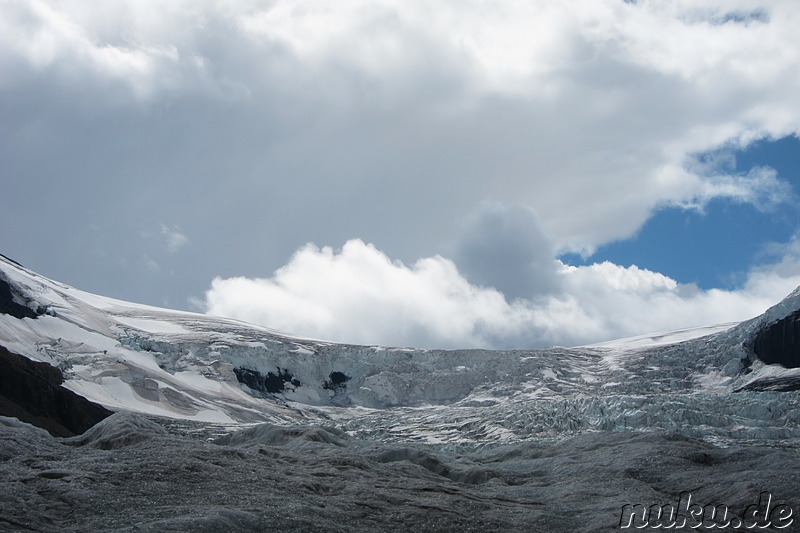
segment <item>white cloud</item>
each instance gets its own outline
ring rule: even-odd
[[[460,338],[478,341],[475,330],[477,325],[508,314],[508,308],[501,294],[495,290],[474,287],[461,278],[452,262],[440,257],[421,259],[410,267],[392,261],[376,248],[359,240],[350,240],[338,254],[328,247],[320,249],[312,245],[300,249],[287,265],[276,271],[272,278],[251,280],[246,278],[215,279],[206,295],[207,312],[251,321],[287,331],[297,331],[298,326],[307,336],[345,341],[402,345],[411,340],[429,345]]]
[[[574,345],[653,332],[742,320],[755,316],[780,300],[800,284],[800,259],[787,247],[780,272],[763,269],[752,272],[742,289],[731,291],[715,290],[703,291],[691,286],[682,286],[666,276],[633,266],[626,268],[606,262],[583,267],[561,267],[562,290],[545,298],[508,302],[498,290],[474,286],[461,276],[453,262],[440,256],[421,259],[410,266],[391,260],[383,252],[359,240],[350,240],[337,253],[330,247],[305,246],[269,279],[215,278],[206,294],[205,308],[210,314],[228,316],[304,336],[352,343],[445,348],[470,347],[518,348],[551,345]]]
[[[555,251],[590,251],[606,243],[634,235],[657,208],[670,204],[699,209],[719,197],[768,209],[785,196],[782,178],[764,170],[745,175],[696,165],[692,155],[800,132],[800,5],[794,0],[696,0],[629,2],[618,0],[562,0],[481,2],[404,0],[147,1],[3,0],[0,21],[0,95],[4,104],[0,135],[9,192],[0,199],[9,218],[24,218],[34,198],[41,212],[60,212],[65,201],[92,205],[80,222],[104,225],[108,234],[129,234],[144,217],[157,221],[163,212],[192,230],[196,250],[216,250],[213,256],[177,258],[172,266],[192,277],[197,292],[214,273],[251,272],[254,264],[266,264],[270,272],[303,242],[341,243],[355,234],[404,260],[433,256],[452,235],[453,225],[486,198],[534,209]],[[26,250],[53,249],[61,261],[82,265],[81,236],[66,226],[55,232],[44,216],[31,222],[26,234],[0,227],[0,237]],[[124,239],[111,244],[123,254]],[[86,272],[87,288],[96,276]]]
[[[160,229],[162,235],[166,241],[166,248],[169,253],[174,253],[176,252],[188,244],[188,238],[181,232],[177,226],[170,228],[162,223]]]
[[[284,147],[317,154],[326,164],[353,156],[355,145],[386,155],[386,142],[418,159],[432,140],[419,132],[431,131],[440,144],[464,161],[447,160],[444,171],[460,178],[471,166],[477,170],[463,206],[470,206],[488,193],[502,201],[520,201],[534,208],[560,247],[592,246],[634,233],[654,207],[668,201],[680,203],[726,191],[690,169],[684,181],[662,180],[665,169],[682,168],[688,154],[769,135],[776,137],[800,131],[800,105],[794,95],[800,90],[800,42],[794,22],[800,15],[794,1],[774,1],[766,8],[753,1],[727,2],[724,8],[714,1],[625,3],[619,0],[598,0],[482,3],[344,0],[335,4],[318,0],[280,0],[272,3],[182,2],[171,5],[124,1],[98,14],[81,1],[10,1],[0,39],[4,63],[55,75],[64,84],[87,88],[97,95],[91,105],[121,97],[108,89],[107,82],[118,82],[130,89],[137,111],[140,100],[169,102],[174,95],[204,95],[204,105],[226,105],[217,99],[242,98],[250,113],[267,117],[277,113],[298,126],[308,119],[322,136],[283,129]],[[360,182],[387,179],[375,170],[394,162],[384,156],[373,166],[364,161]],[[597,204],[585,218],[574,212],[565,220],[565,200]],[[324,149],[332,131],[349,146],[342,154]],[[28,78],[10,73],[4,83],[14,85]],[[625,188],[625,198],[608,192]],[[182,134],[203,135],[187,128]]]
[[[4,37],[0,37],[0,52],[9,65],[23,60],[39,72],[49,69],[68,80],[79,74],[90,80],[122,84],[136,100],[146,100],[172,87],[178,78],[173,72],[181,60],[176,45],[163,40],[153,40],[153,35],[137,35],[138,24],[149,26],[158,16],[143,21],[143,11],[135,6],[122,4],[115,6],[114,11],[105,13],[107,20],[103,21],[99,12],[79,2],[43,2],[39,0],[11,1],[4,4],[4,19],[0,26]],[[0,78],[0,83],[13,84],[13,80]],[[128,25],[120,34],[118,24]],[[112,21],[113,29],[108,27],[108,21]]]
[[[721,173],[711,166],[689,164],[688,167],[664,167],[661,179],[672,181],[678,190],[682,187],[678,184],[682,182],[688,191],[678,199],[664,203],[702,211],[709,202],[715,199],[725,199],[740,203],[752,204],[758,210],[768,212],[773,210],[781,204],[796,202],[796,196],[790,184],[779,178],[776,171],[769,167],[755,167],[743,175]],[[693,168],[703,169],[706,177],[697,185],[697,174],[692,172]]]

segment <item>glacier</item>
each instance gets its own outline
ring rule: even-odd
[[[659,333],[588,346],[521,350],[441,350],[351,345],[304,338],[230,319],[141,305],[91,294],[46,278],[0,255],[0,346],[31,360],[51,365],[62,373],[65,388],[116,413],[74,438],[55,437],[14,418],[0,417],[3,473],[0,530],[74,530],[141,531],[382,530],[405,527],[433,531],[611,531],[623,504],[677,501],[680,492],[692,490],[704,501],[723,502],[739,513],[764,489],[800,509],[800,369],[798,335],[800,287],[761,316],[745,322]],[[98,510],[89,501],[125,506],[119,518]],[[204,487],[178,498],[172,493],[187,483]],[[148,512],[139,502],[149,501],[161,511]]]

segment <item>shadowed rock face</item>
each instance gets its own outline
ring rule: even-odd
[[[13,417],[44,429],[54,436],[67,437],[82,433],[98,422],[109,416],[112,412],[99,405],[89,401],[62,386],[63,378],[61,371],[46,363],[34,362],[22,356],[15,354],[0,345],[0,415]]]
[[[37,312],[17,301],[21,299],[17,294],[17,298],[12,286],[0,275],[0,313],[7,314],[19,319],[26,318],[37,318]]]
[[[277,368],[277,373],[269,372],[265,375],[257,371],[245,368],[237,368],[233,369],[238,381],[256,392],[267,394],[276,394],[284,391],[287,383],[295,387],[300,385],[299,381],[293,378],[292,374],[285,369]]]
[[[787,368],[795,368],[800,367],[800,310],[798,310],[783,319],[769,325],[757,333],[752,349],[759,359],[768,364],[779,364]]]
[[[800,391],[800,377],[793,377],[764,378],[748,384],[741,388],[736,390],[735,392],[749,391],[760,392],[783,392]]]

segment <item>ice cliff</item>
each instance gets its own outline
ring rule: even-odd
[[[65,378],[65,387],[112,410],[125,410],[182,419],[229,424],[263,421],[284,424],[302,420],[344,419],[348,430],[394,438],[415,436],[434,442],[516,439],[567,431],[661,428],[717,438],[800,437],[800,413],[795,395],[776,397],[775,393],[799,388],[798,341],[799,290],[761,316],[743,323],[681,333],[679,343],[666,334],[585,347],[502,351],[470,350],[431,350],[338,344],[297,337],[237,321],[193,313],[173,311],[96,296],[48,279],[0,256],[0,344],[11,351],[58,368]]]

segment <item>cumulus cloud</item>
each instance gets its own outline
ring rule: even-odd
[[[667,200],[688,202],[727,191],[691,171],[677,179],[664,179],[664,169],[683,166],[686,154],[761,137],[785,135],[799,130],[800,105],[794,97],[800,87],[793,2],[771,2],[768,9],[747,0],[723,7],[714,1],[625,3],[618,0],[566,2],[498,2],[492,10],[456,2],[346,0],[333,5],[317,0],[279,1],[264,5],[248,3],[182,2],[167,6],[138,2],[115,3],[114,17],[78,1],[46,2],[8,1],[0,40],[4,63],[15,67],[2,81],[9,88],[19,87],[34,74],[55,87],[92,94],[85,104],[91,110],[110,100],[124,108],[121,86],[130,92],[131,111],[142,112],[141,101],[149,102],[190,137],[206,135],[182,109],[168,105],[177,97],[199,98],[197,104],[216,111],[193,120],[231,133],[228,142],[199,157],[223,157],[229,146],[259,132],[248,122],[210,123],[224,107],[267,119],[285,150],[316,154],[323,164],[304,163],[251,156],[264,175],[280,175],[298,164],[297,174],[322,173],[343,183],[347,159],[374,152],[375,164],[363,157],[352,182],[409,179],[417,161],[429,163],[427,178],[463,180],[467,207],[488,192],[501,201],[520,201],[534,208],[559,246],[591,246],[633,233],[653,208]],[[398,163],[392,155],[406,156],[406,171],[392,176],[375,171]],[[440,166],[426,147],[436,138],[440,154],[459,154],[461,161],[447,157]],[[565,213],[565,199],[593,205],[589,213]],[[624,187],[626,195],[608,194]],[[589,201],[602,193],[605,202]]]
[[[206,295],[206,306],[209,313],[233,317],[289,331],[300,331],[309,336],[344,341],[403,345],[411,341],[428,345],[452,342],[455,338],[477,343],[481,333],[475,330],[488,321],[493,322],[508,316],[509,308],[501,294],[495,290],[472,286],[460,275],[452,262],[438,256],[419,260],[412,267],[393,261],[375,247],[360,240],[350,240],[337,253],[330,247],[318,248],[310,244],[296,252],[290,261],[269,279],[253,279],[243,278],[215,279]]]
[[[553,242],[542,231],[538,218],[533,210],[525,206],[506,206],[495,202],[485,204],[465,220],[450,255],[458,266],[459,272],[474,284],[498,289],[509,301],[517,298],[530,299],[557,291],[559,286],[558,272],[560,263],[554,259],[555,252]]]
[[[159,39],[154,40],[153,24],[158,24],[159,13],[152,12],[152,7],[143,5],[138,7],[124,1],[113,8],[92,6],[78,2],[47,2],[33,0],[29,2],[10,1],[4,4],[4,21],[0,24],[4,37],[0,37],[0,50],[12,71],[19,73],[31,67],[38,72],[49,71],[71,84],[70,78],[80,73],[85,77],[85,81],[100,81],[104,89],[124,89],[135,101],[147,100],[173,87],[181,76],[174,73],[182,66],[178,50],[173,43]],[[0,78],[2,84],[13,85],[12,80]],[[165,13],[169,20],[177,13]]]
[[[800,132],[800,34],[796,29],[800,9],[796,1],[704,0],[629,2],[614,0],[461,2],[410,0],[317,0],[148,2],[125,0],[102,5],[84,0],[4,0],[0,22],[0,139],[0,158],[4,163],[2,207],[9,219],[29,220],[25,227],[0,226],[0,239],[30,264],[45,266],[56,256],[74,283],[98,292],[117,285],[130,288],[114,295],[160,301],[166,289],[177,302],[203,290],[213,275],[253,274],[256,263],[272,273],[302,242],[339,243],[357,235],[407,263],[442,252],[455,224],[486,198],[533,209],[554,250],[589,252],[606,243],[633,236],[657,209],[667,204],[699,209],[717,197],[769,208],[783,196],[782,177],[763,172],[745,176],[694,165],[692,155]],[[164,214],[193,231],[193,253],[185,246],[172,265],[183,276],[167,288],[119,280],[116,265],[97,262],[88,271],[83,254],[91,247],[136,262],[122,238],[108,238],[112,250],[95,244],[80,229],[96,224],[113,236],[135,234],[143,219],[158,220]],[[460,244],[463,275],[477,286],[500,287],[511,298],[549,289],[557,275],[511,287],[468,251],[491,245],[477,238]],[[32,202],[40,213],[63,213],[64,203],[88,205],[54,229],[49,216],[29,217]],[[532,260],[542,256],[532,234],[520,239],[520,255]],[[516,223],[506,214],[509,235]]]
[[[800,285],[800,260],[794,243],[786,248],[778,270],[761,268],[752,272],[741,290],[726,291],[715,289],[704,291],[692,286],[681,285],[666,276],[633,266],[626,268],[606,262],[582,267],[560,266],[557,275],[562,289],[543,298],[508,300],[494,288],[473,285],[462,276],[453,262],[440,256],[421,259],[409,266],[393,260],[376,248],[359,240],[348,241],[340,251],[308,245],[298,250],[289,262],[268,278],[215,278],[206,294],[205,308],[208,313],[236,318],[304,336],[351,343],[442,348],[526,348],[553,345],[576,345],[651,332],[743,320],[761,313]]]

